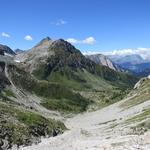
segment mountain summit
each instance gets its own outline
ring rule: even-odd
[[[43,38],[35,47],[41,46],[42,45],[47,46],[45,45],[49,45],[49,43],[53,40],[49,37],[45,37],[47,38]]]

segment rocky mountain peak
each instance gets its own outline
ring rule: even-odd
[[[51,38],[47,36],[47,37],[44,38],[40,41],[42,42],[49,41],[53,40]]]
[[[48,45],[49,46],[52,41],[53,40],[49,37],[45,37],[47,38],[43,38],[35,47],[43,46],[47,46]]]
[[[59,39],[55,41],[54,41],[51,46],[53,50],[59,52],[57,51],[62,52],[66,52],[73,53],[78,51],[72,44],[68,42],[63,39]]]

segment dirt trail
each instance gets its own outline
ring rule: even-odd
[[[150,145],[146,143],[146,139],[150,138],[150,133],[146,133],[145,135],[140,136],[132,135],[128,135],[129,129],[123,124],[126,119],[131,116],[140,112],[146,107],[150,106],[150,100],[146,102],[133,107],[124,111],[119,107],[121,103],[122,103],[127,100],[122,101],[114,104],[100,110],[94,112],[90,112],[82,114],[80,114],[72,118],[68,118],[65,122],[65,124],[70,130],[65,132],[64,134],[59,136],[46,139],[42,139],[42,142],[37,145],[35,145],[28,147],[20,148],[20,150],[125,150],[127,149],[132,150],[141,149],[148,150],[150,149]]]

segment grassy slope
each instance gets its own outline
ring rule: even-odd
[[[85,111],[87,106],[89,103],[89,101],[84,98],[79,94],[77,94],[73,92],[66,87],[60,84],[56,83],[52,83],[45,81],[40,81],[34,78],[24,71],[14,66],[9,66],[11,77],[13,81],[16,86],[34,94],[41,97],[44,100],[40,103],[47,108],[54,110],[64,111],[73,112],[78,112]]]
[[[128,88],[132,88],[135,83],[136,83],[137,79],[127,74],[116,72],[115,71],[103,66],[101,66],[94,64],[92,65],[96,68],[95,72],[91,71],[91,72],[86,68],[75,68],[77,69],[67,66],[61,67],[59,68],[56,64],[56,68],[52,69],[50,72],[50,73],[45,72],[47,69],[48,71],[48,66],[43,64],[34,72],[34,74],[38,79],[43,80],[47,80],[51,82],[60,83],[64,84],[64,85],[72,88],[73,89],[77,90],[98,89],[106,89],[111,87],[115,87],[123,90]]]
[[[62,131],[66,129],[63,123],[60,122],[52,119],[47,119],[39,115],[32,112],[20,110],[20,109],[14,107],[14,106],[7,103],[1,103],[0,101],[0,132],[1,130],[0,137],[0,143],[2,139],[7,139],[9,147],[10,148],[15,144],[19,146],[20,145],[29,145],[38,140],[42,136],[53,136],[53,130],[57,128],[60,128]]]
[[[126,108],[134,106],[144,102],[148,100],[150,100],[150,79],[144,79],[144,81],[142,81],[140,87],[132,90],[129,95],[129,100],[122,104],[121,106]]]
[[[139,135],[140,134],[144,134],[144,132],[148,132],[146,131],[150,130],[150,108],[147,109],[144,109],[141,113],[131,117],[126,120],[125,123],[129,125],[130,124],[132,124],[131,129],[134,131],[132,132]]]
[[[65,68],[57,70],[51,72],[46,79],[47,80],[50,82],[56,83],[60,83],[64,85],[64,86],[74,90],[79,93],[84,97],[93,101],[92,105],[92,109],[96,109],[104,107],[120,100],[126,95],[127,91],[126,91],[129,87],[129,89],[132,87],[136,80],[131,76],[115,72],[112,70],[108,69],[110,71],[110,77],[112,76],[116,76],[114,80],[113,78],[114,81],[107,80],[104,78],[103,78],[97,74],[93,73],[91,73],[85,69],[72,69],[69,67],[65,67]],[[99,66],[98,69],[100,69]],[[107,67],[106,70],[107,72]],[[114,73],[113,75],[111,74]]]

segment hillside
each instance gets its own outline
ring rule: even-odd
[[[150,89],[150,80],[149,76],[147,77],[141,78],[135,85],[133,91],[132,89],[128,96],[129,98],[129,99],[126,103],[125,102],[123,106],[126,107],[132,107],[138,104],[143,103],[149,100],[150,98],[150,93],[149,95]]]

